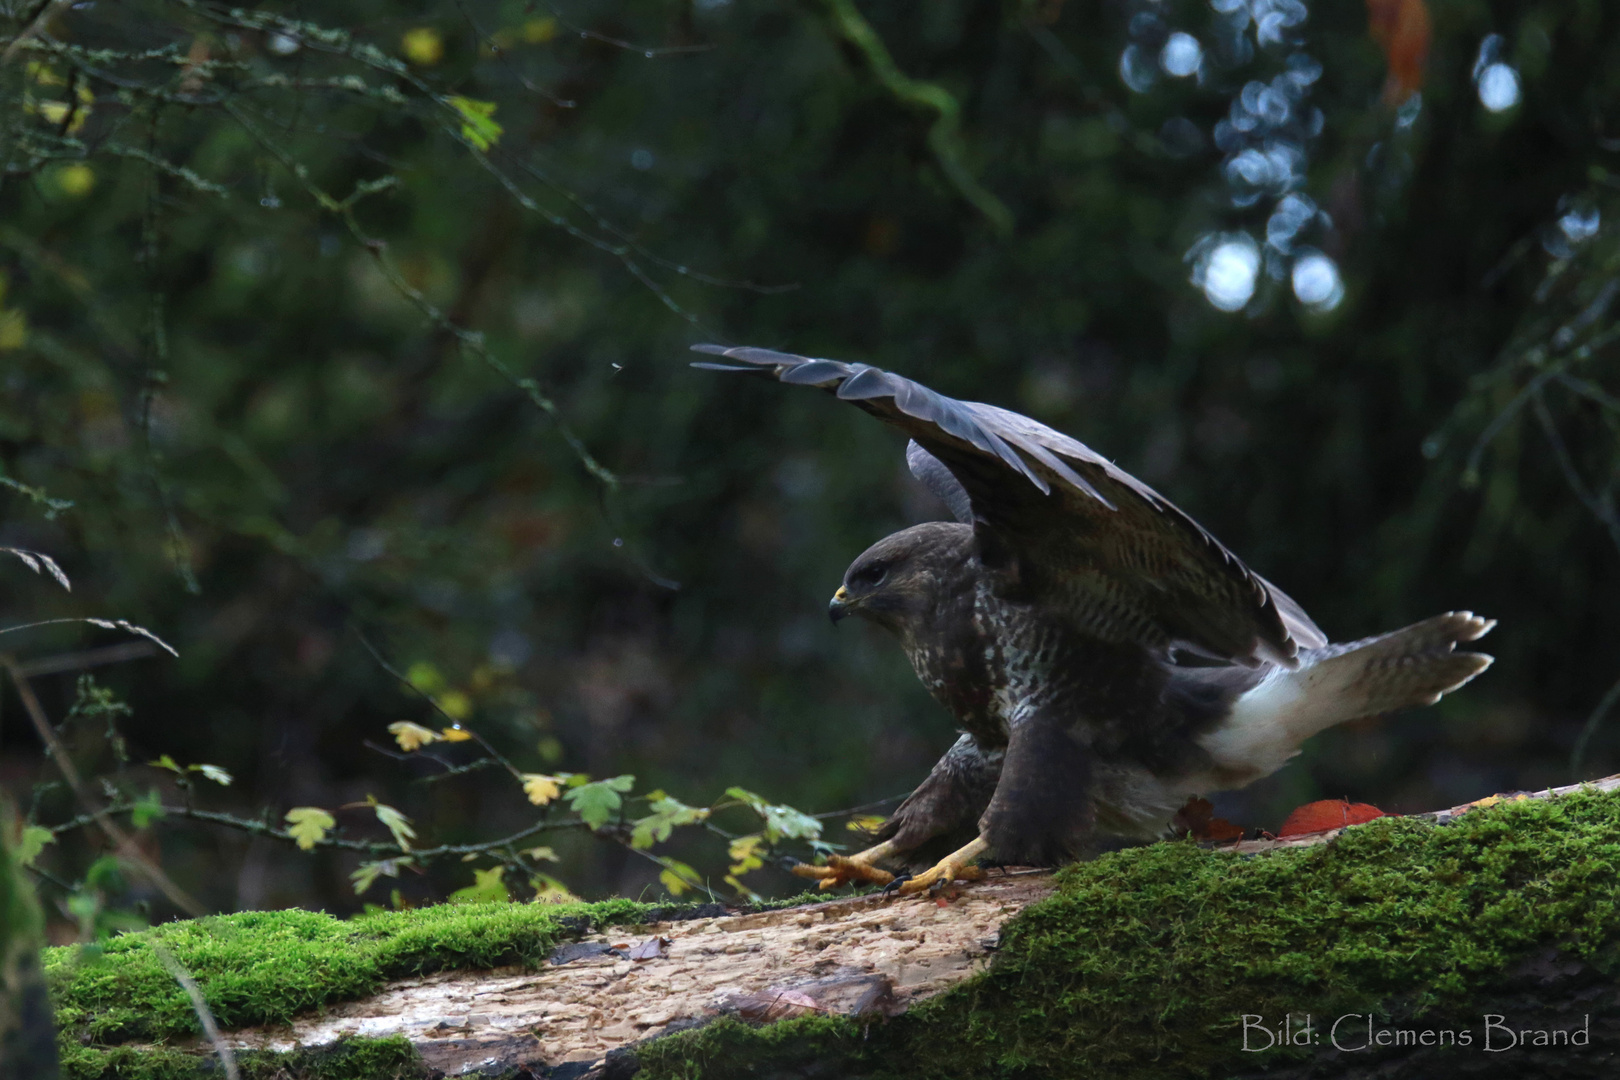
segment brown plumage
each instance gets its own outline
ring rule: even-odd
[[[1311,734],[1345,719],[1436,700],[1489,666],[1489,656],[1454,650],[1494,625],[1467,613],[1451,613],[1365,641],[1332,646],[1297,603],[1246,565],[1167,499],[1072,438],[1003,408],[951,399],[879,368],[755,349],[695,346],[735,363],[694,366],[760,374],[832,391],[908,434],[911,470],[950,507],[957,522],[921,524],[883,539],[854,560],[829,610],[834,619],[857,613],[895,634],[924,685],[955,717],[964,734],[888,822],[875,849],[806,872],[825,881],[888,879],[878,861],[910,863],[958,834],[976,838],[907,887],[961,875],[972,859],[1050,864],[1082,855],[1096,832],[1157,836],[1188,797],[1246,785],[1282,766]]]

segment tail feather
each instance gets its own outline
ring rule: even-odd
[[[1199,740],[1226,777],[1223,787],[1242,786],[1283,766],[1309,737],[1340,722],[1408,707],[1432,704],[1484,671],[1494,661],[1490,655],[1458,650],[1456,646],[1482,638],[1496,623],[1468,612],[1451,612],[1381,635],[1352,642],[1301,650],[1298,670],[1277,668],[1233,702],[1226,721]]]
[[[1322,713],[1317,731],[1338,722],[1412,706],[1430,705],[1487,669],[1494,659],[1483,653],[1457,651],[1457,645],[1478,640],[1496,624],[1469,612],[1450,612],[1379,636],[1309,651],[1302,658],[1302,678],[1308,703]]]

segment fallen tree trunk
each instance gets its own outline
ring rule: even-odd
[[[927,1076],[1228,1077],[1610,1076],[1620,1047],[1620,777],[1588,786],[1497,800],[1418,818],[1391,818],[1315,836],[1212,847],[1169,842],[1112,854],[1057,874],[1017,873],[919,898],[857,897],[772,911],[735,913],[713,904],[674,912],[636,904],[459,906],[340,921],[310,912],[255,913],[174,924],[113,941],[101,967],[76,967],[71,950],[53,950],[47,962],[63,1028],[63,1067],[68,1076],[200,1076],[219,1052],[236,1055],[249,1075],[383,1077],[469,1074],[514,1077],[842,1077]],[[192,973],[225,1031],[216,1045],[197,1039],[195,1016],[150,954],[158,940]]]

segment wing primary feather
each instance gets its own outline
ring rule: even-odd
[[[990,444],[984,430],[974,417],[961,408],[961,403],[942,399],[940,414],[935,422],[940,428],[949,434],[970,444],[987,453],[995,453],[994,447]]]
[[[898,408],[908,416],[931,423],[937,423],[941,410],[940,396],[929,389],[908,379],[896,378],[897,386],[894,400]]]
[[[1117,511],[1118,507],[1101,493],[1097,488],[1045,447],[1031,439],[1020,437],[1013,441],[1015,445],[1026,452],[1083,493],[1093,498],[1112,511]]]
[[[1050,494],[1050,485],[1029,466],[1028,462],[997,433],[981,425],[980,430],[990,443],[992,451],[1005,462],[1020,472],[1045,494]]]
[[[791,368],[808,362],[808,358],[798,355],[757,347],[728,347],[710,344],[692,345],[690,350],[762,366],[775,366],[779,365]]]
[[[862,400],[886,396],[895,396],[897,389],[896,383],[900,381],[882,370],[874,367],[867,367],[840,384],[836,395],[842,400]]]
[[[757,367],[725,364],[699,361],[701,362],[691,362],[688,366],[698,369],[726,372],[741,372],[753,374],[770,374]]]
[[[828,360],[810,360],[802,361],[781,371],[778,377],[780,381],[786,384],[803,385],[820,385],[843,379],[847,385],[851,368],[844,363]]]

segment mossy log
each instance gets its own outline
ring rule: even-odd
[[[1170,842],[1114,853],[1054,874],[1010,874],[923,898],[859,897],[745,913],[708,905],[676,910],[631,903],[449,906],[341,920],[305,911],[250,913],[177,923],[112,940],[97,963],[62,948],[47,955],[66,1076],[152,1079],[218,1075],[217,1047],[199,1038],[195,1010],[154,955],[157,942],[194,975],[244,1076],[372,1079],[417,1076],[714,1078],[973,1077],[1610,1077],[1620,1065],[1620,777],[1588,785],[1497,800],[1423,817],[1386,819],[1306,838],[1215,847]]]

